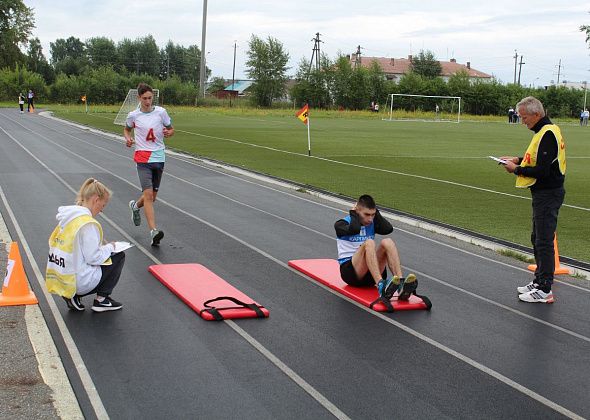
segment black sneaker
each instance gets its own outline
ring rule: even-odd
[[[85,306],[83,305],[81,301],[81,297],[75,294],[72,298],[62,297],[70,310],[83,311],[85,310]]]
[[[99,302],[99,301],[95,299],[93,303],[92,309],[94,312],[98,312],[113,311],[121,309],[123,305],[122,304],[111,299],[110,297],[106,297],[102,302]]]
[[[151,246],[159,246],[161,240],[164,236],[164,232],[160,230],[154,229],[150,231],[151,242]]]
[[[409,300],[411,294],[415,292],[417,288],[417,277],[413,274],[409,274],[403,282],[403,286],[399,295],[398,300],[405,301]]]

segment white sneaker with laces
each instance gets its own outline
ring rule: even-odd
[[[518,293],[521,294],[526,293],[538,288],[539,286],[539,284],[538,284],[533,281],[531,281],[531,282],[524,286],[518,287],[517,288]]]
[[[532,303],[554,303],[554,297],[552,292],[545,293],[544,291],[536,288],[528,292],[521,294],[518,296],[521,301]]]

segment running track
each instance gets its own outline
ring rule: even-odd
[[[380,418],[525,418],[590,417],[590,290],[565,280],[554,286],[557,302],[553,305],[519,303],[514,287],[527,283],[531,277],[521,265],[488,252],[398,224],[392,235],[400,250],[404,269],[418,273],[420,291],[433,301],[433,310],[380,315],[337,295],[287,267],[289,259],[336,257],[332,223],[347,210],[342,206],[186,158],[169,156],[156,210],[158,221],[166,235],[160,248],[150,248],[146,226],[133,227],[126,203],[140,194],[131,152],[119,141],[36,115],[20,115],[15,110],[1,109],[0,114],[0,208],[14,239],[21,241],[27,272],[86,417],[139,418],[223,418],[250,417],[263,419]],[[115,193],[101,220],[107,240],[132,240],[137,246],[127,251],[126,267],[113,297],[126,305],[121,312],[102,314],[68,312],[61,299],[46,298],[40,285],[45,265],[48,237],[54,226],[57,206],[73,202],[75,190],[89,175],[103,180]],[[269,309],[270,319],[205,322],[146,271],[150,264],[200,262]]]

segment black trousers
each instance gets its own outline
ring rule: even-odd
[[[537,267],[535,273],[535,282],[539,284],[541,289],[550,290],[553,282],[555,266],[555,262],[554,247],[553,243],[556,230],[559,210],[564,201],[565,189],[562,187],[559,188],[546,190],[531,190],[533,215],[531,240],[533,247],[535,259]]]
[[[114,288],[118,283],[125,261],[125,253],[121,252],[111,255],[112,265],[101,265],[102,275],[99,283],[96,288],[91,291],[87,295],[96,293],[99,296],[106,297],[110,296]]]

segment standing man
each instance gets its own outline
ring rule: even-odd
[[[137,165],[137,169],[142,190],[142,196],[136,201],[132,199],[129,203],[133,223],[138,227],[141,223],[140,210],[143,206],[145,215],[150,230],[151,246],[158,246],[164,235],[163,231],[156,228],[154,205],[159,188],[164,168],[165,156],[165,150],[164,139],[173,136],[174,132],[170,117],[164,108],[157,106],[153,107],[153,89],[145,83],[140,83],[137,88],[140,107],[128,114],[124,131],[127,147],[135,146],[134,160]],[[134,138],[130,135],[134,129]]]
[[[34,112],[34,95],[33,91],[30,88],[27,95],[27,100],[28,110],[29,114],[31,112],[33,111]],[[32,111],[31,110],[32,108]]]
[[[511,106],[508,111],[508,123],[510,124],[514,122],[514,116],[515,112],[513,108]]]
[[[516,109],[520,115],[523,123],[535,133],[523,157],[501,157],[507,161],[505,168],[508,172],[516,175],[516,188],[529,188],[532,196],[532,206],[533,214],[531,239],[537,266],[534,276],[534,280],[525,286],[517,288],[520,300],[527,302],[554,303],[554,297],[551,290],[555,269],[554,248],[553,244],[557,223],[559,210],[564,200],[565,193],[564,184],[566,169],[565,144],[559,127],[553,124],[546,115],[542,103],[534,97],[526,97],[518,103]]]
[[[396,244],[389,238],[384,238],[378,246],[375,241],[375,234],[388,235],[393,231],[393,227],[377,210],[374,199],[368,195],[362,195],[347,216],[335,222],[335,229],[337,237],[338,259],[341,277],[344,282],[355,287],[377,287],[381,298],[391,299],[396,290],[400,290],[398,300],[408,300],[411,294],[416,291],[417,281],[415,274],[409,274],[404,280]],[[392,278],[387,279],[386,266],[392,273]]]

